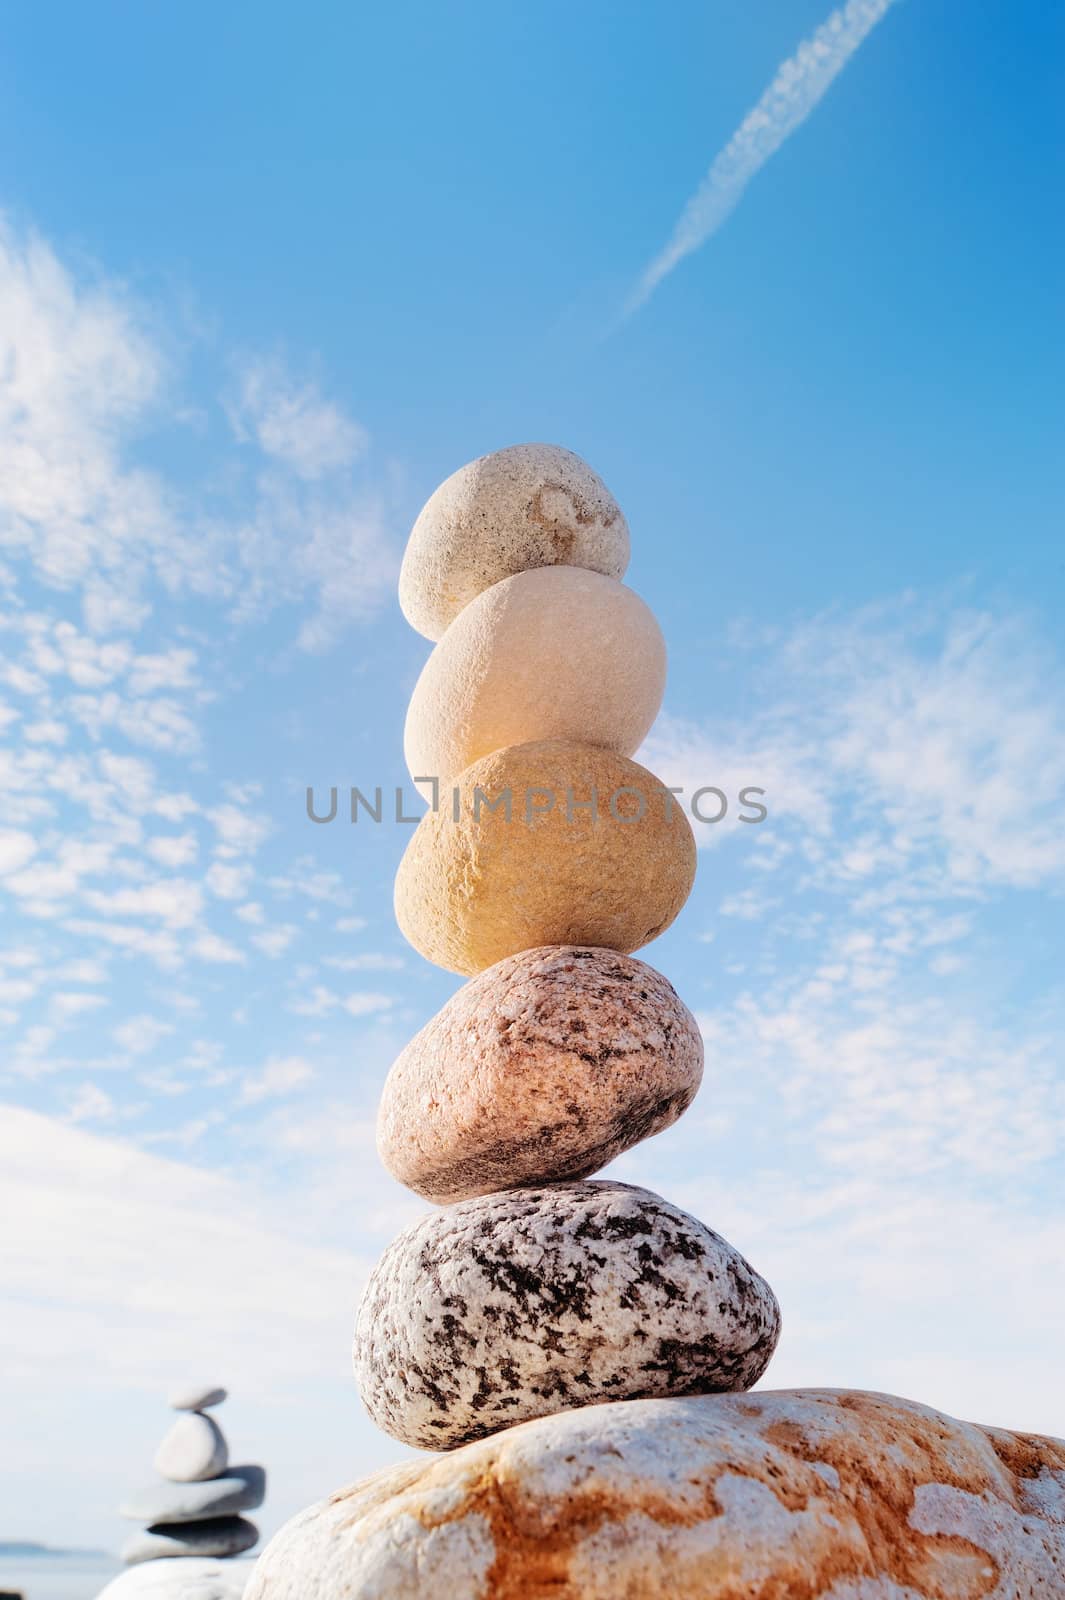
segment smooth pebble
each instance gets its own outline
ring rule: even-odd
[[[629,532],[624,516],[603,481],[579,456],[559,446],[533,443],[511,446],[476,459],[456,471],[436,489],[415,521],[404,555],[399,582],[400,606],[413,628],[436,641],[463,608],[494,583],[518,572],[559,564],[591,570],[617,580],[624,574],[629,559]]]
[[[598,574],[563,565],[519,573],[488,588],[463,610],[433,650],[417,682],[406,717],[405,758],[413,779],[436,779],[442,786],[480,757],[507,746],[558,738],[574,739],[631,756],[640,746],[661,707],[666,677],[666,648],[660,629],[648,607],[630,588]],[[433,787],[423,781],[418,786],[428,799]]]
[[[228,1448],[221,1430],[211,1417],[198,1412],[184,1412],[174,1423],[157,1449],[154,1459],[155,1468],[165,1479],[182,1483],[201,1481],[222,1475],[228,1465]]]
[[[684,808],[651,772],[618,754],[576,741],[553,740],[510,747],[474,762],[455,780],[455,797],[445,794],[437,811],[428,810],[414,831],[396,874],[394,905],[401,932],[425,958],[468,977],[519,951],[554,943],[596,946],[632,953],[668,928],[688,897],[695,875],[696,845]]]

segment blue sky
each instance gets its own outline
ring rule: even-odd
[[[1065,1433],[1060,1355],[1065,1247],[1062,935],[1065,773],[1060,308],[1063,19],[1034,0],[897,0],[718,230],[628,318],[622,312],[718,154],[828,6],[719,3],[650,10],[601,4],[360,8],[40,6],[7,16],[0,54],[0,906],[0,1252],[2,1407],[20,1445],[0,1462],[1,1535],[117,1545],[116,1503],[151,1460],[167,1385],[191,1372],[230,1382],[234,1449],[263,1456],[275,1477],[264,1526],[400,1453],[363,1418],[347,1365],[359,1281],[389,1238],[421,1209],[375,1163],[373,1109],[389,1060],[456,986],[406,948],[391,919],[391,882],[408,829],[307,823],[305,786],[402,783],[402,716],[428,646],[402,623],[394,583],[407,527],[437,481],[470,457],[518,440],[552,439],[586,455],[619,497],[634,535],[628,581],[655,609],[671,649],[670,688],[644,759],[678,783],[767,788],[765,825],[701,827],[698,885],[678,924],[646,952],[699,1015],[708,1042],[705,1088],[681,1125],[618,1162],[616,1172],[686,1205],[742,1248],[779,1291],[786,1334],[765,1382],[887,1388],[981,1420]]]

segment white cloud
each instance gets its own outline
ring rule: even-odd
[[[394,1004],[393,997],[377,992],[352,993],[341,1000],[341,1007],[353,1017],[367,1016],[389,1010]]]
[[[79,886],[79,873],[69,865],[41,862],[7,875],[5,885],[7,891],[26,902],[24,908],[35,914],[47,909],[47,903],[61,900],[73,894]]]
[[[152,805],[155,813],[177,826],[187,817],[200,811],[201,807],[191,796],[180,794],[170,794],[157,797]]]
[[[205,932],[195,938],[191,947],[193,954],[201,961],[218,964],[244,964],[247,958],[245,953],[229,941],[212,932]]]
[[[180,835],[160,836],[147,840],[144,847],[147,854],[161,865],[170,869],[176,869],[190,865],[195,861],[198,853],[198,841],[195,834],[188,832]]]
[[[323,964],[341,971],[402,970],[406,964],[402,957],[376,952],[367,952],[362,954],[347,956],[336,956],[328,955],[323,958]]]
[[[5,225],[0,217],[0,547],[29,563],[46,587],[79,595],[83,621],[90,636],[129,635],[145,625],[158,590],[228,605],[235,620],[259,619],[284,604],[312,610],[297,623],[301,646],[319,650],[385,601],[397,564],[390,537],[384,480],[354,480],[351,469],[367,450],[366,431],[308,385],[297,386],[267,364],[251,364],[235,416],[255,445],[254,476],[234,475],[227,495],[211,484],[180,489],[137,461],[141,438],[151,428],[185,426],[179,374],[161,353],[169,336],[154,324],[160,313],[138,304],[124,285],[64,264],[41,237]],[[79,711],[90,727],[116,726],[151,749],[191,749],[193,732],[172,696],[149,711],[101,692],[128,668],[132,699],[194,685],[193,654],[180,646],[133,658],[116,656],[113,670],[96,670],[89,651],[67,663],[75,683],[96,693],[85,696]],[[209,418],[208,448],[220,452],[216,413]]]
[[[195,671],[196,659],[195,652],[187,648],[171,648],[161,653],[138,655],[133,659],[128,677],[128,683],[131,693],[137,696],[154,694],[160,689],[179,690],[195,687],[197,680]]]
[[[713,730],[663,717],[638,756],[660,776],[684,788],[686,805],[697,787],[715,783],[734,801],[726,820],[715,826],[693,824],[700,847],[742,844],[754,865],[777,869],[796,854],[823,882],[849,886],[871,878],[906,879],[907,896],[969,892],[994,885],[1024,887],[1065,880],[1065,833],[1059,822],[1065,802],[1065,669],[1025,621],[936,608],[927,612],[906,600],[865,609],[849,619],[815,618],[760,654],[753,710],[740,724],[717,721]],[[735,797],[750,783],[765,788],[769,819],[754,825],[737,823]]]
[[[9,1104],[0,1113],[0,1215],[20,1217],[19,1229],[6,1235],[0,1344],[9,1380],[49,1382],[73,1349],[79,1350],[79,1381],[87,1386],[102,1380],[164,1388],[182,1373],[237,1364],[246,1383],[336,1365],[336,1324],[351,1314],[353,1263],[349,1255],[296,1240],[279,1227],[260,1196],[232,1181],[139,1151],[125,1143],[98,1138]],[[83,1115],[101,1115],[104,1101],[88,1086],[78,1094]],[[268,1322],[274,1336],[264,1342],[255,1335]]]
[[[781,65],[765,93],[715,159],[707,175],[686,206],[668,243],[646,268],[628,302],[626,315],[639,308],[677,264],[707,241],[731,214],[752,178],[813,111],[844,66],[892,4],[894,0],[847,0]]]
[[[25,832],[17,830],[2,830],[0,834],[0,875],[16,872],[26,864],[35,854],[36,846],[33,836]]]
[[[304,650],[319,652],[331,648],[353,621],[365,620],[377,609],[383,598],[393,592],[399,564],[385,536],[386,514],[384,500],[361,497],[340,505],[317,502],[310,507],[311,533],[298,558],[305,582],[319,597],[315,612],[301,624],[297,640]]]
[[[217,854],[227,860],[255,853],[269,835],[272,826],[268,820],[249,811],[245,805],[232,802],[225,802],[209,809],[206,815],[217,831]]]
[[[77,286],[39,236],[20,237],[0,226],[0,544],[30,560],[43,582],[57,588],[83,587],[87,612],[135,611],[140,578],[149,562],[165,568],[174,526],[166,496],[156,477],[123,464],[120,441],[124,432],[142,422],[162,384],[162,360],[128,298],[95,285]]]
[[[200,885],[188,879],[174,878],[159,880],[139,886],[110,891],[87,891],[84,898],[90,909],[115,917],[142,916],[156,918],[165,926],[176,929],[192,927],[199,919],[205,906],[203,892]]]
[[[137,1056],[151,1052],[165,1038],[174,1032],[174,1025],[146,1013],[133,1015],[113,1030],[113,1038],[126,1055]]]
[[[302,856],[295,862],[291,873],[273,876],[268,881],[270,888],[283,897],[301,895],[315,901],[344,905],[350,902],[351,892],[349,887],[338,873],[318,869],[312,857]],[[356,931],[366,925],[358,918],[346,918],[336,922],[337,929],[343,931]]]
[[[270,958],[276,958],[284,954],[299,934],[299,929],[291,924],[283,924],[252,935],[250,943]]]
[[[314,1077],[314,1068],[305,1058],[297,1056],[273,1058],[267,1062],[261,1071],[244,1079],[241,1091],[241,1100],[245,1105],[288,1095]]]
[[[339,997],[333,992],[321,985],[315,985],[308,994],[301,995],[290,1003],[289,1009],[295,1014],[316,1017],[322,1016],[335,1009],[339,1003]]]
[[[363,427],[320,396],[314,384],[296,384],[278,362],[259,362],[248,367],[243,374],[238,402],[230,408],[230,417],[239,438],[255,437],[264,454],[286,463],[302,478],[315,479],[351,466],[368,448],[368,434]]]
[[[106,997],[93,993],[82,991],[57,991],[50,996],[49,1008],[54,1020],[62,1023],[93,1012],[108,1004]]]
[[[71,917],[64,924],[67,930],[90,941],[107,943],[124,952],[142,955],[156,963],[163,971],[170,972],[181,966],[183,959],[181,948],[173,933],[150,930],[135,924],[117,923],[82,917]]]
[[[67,1120],[72,1123],[109,1121],[115,1118],[116,1108],[111,1097],[97,1085],[86,1082],[71,1097],[68,1103]]]
[[[26,724],[23,730],[24,737],[31,743],[41,744],[64,745],[69,737],[69,728],[59,721],[52,718]]]
[[[18,1006],[34,998],[39,991],[40,985],[34,978],[0,978],[0,1001],[8,1006]]]
[[[205,879],[207,886],[213,894],[220,898],[228,900],[240,899],[246,894],[252,877],[252,869],[246,865],[237,866],[217,861],[208,868]]]
[[[68,703],[71,718],[83,726],[93,739],[100,739],[107,730],[117,729],[132,743],[156,750],[189,753],[199,748],[200,734],[196,722],[186,709],[176,701],[163,697],[130,702],[117,692],[111,691],[103,694],[72,696]]]
[[[355,992],[343,997],[320,984],[312,985],[310,992],[301,994],[290,1002],[289,1008],[294,1014],[316,1017],[324,1016],[339,1008],[354,1017],[368,1016],[388,1011],[394,1004],[394,997],[378,992]]]

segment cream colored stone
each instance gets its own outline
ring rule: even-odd
[[[466,984],[401,1052],[385,1083],[377,1121],[378,1151],[394,1177],[433,1202],[446,1203],[521,1185],[590,1176],[627,1148],[671,1125],[692,1102],[702,1076],[703,1050],[698,1024],[665,978],[644,963],[611,950],[552,945],[504,959]]]
[[[546,944],[578,944],[632,952],[659,935],[673,921],[690,893],[696,866],[695,839],[682,806],[647,769],[613,752],[574,741],[533,742],[501,750],[474,763],[457,778],[458,821],[450,791],[441,793],[439,810],[421,818],[401,862],[395,884],[395,913],[404,936],[428,959],[452,971],[470,976],[512,954]]]
[[[1065,1442],[971,1425],[909,1401],[855,1391],[799,1390],[608,1404],[529,1422],[442,1457],[406,1462],[339,1492],[294,1518],[261,1556],[247,1600],[415,1600],[441,1592],[450,1600],[1055,1600],[1065,1594]]]
[[[464,608],[433,650],[416,685],[406,719],[405,752],[410,774],[448,781],[480,757],[507,746],[554,738],[576,739],[630,756],[638,749],[659,711],[666,682],[666,649],[660,630],[647,605],[631,590],[612,579],[574,567],[554,566],[520,573],[491,586]]]
[[[583,568],[617,579],[623,575],[629,559],[629,530],[618,505],[598,475],[576,454],[552,444],[525,444],[505,448],[472,461],[450,476],[431,496],[414,524],[403,560],[399,584],[400,604],[410,624],[429,639],[438,640],[460,611],[488,587],[515,573],[560,564]]]

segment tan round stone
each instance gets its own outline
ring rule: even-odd
[[[629,563],[629,533],[625,518],[603,481],[579,456],[556,445],[522,444],[495,451],[460,468],[435,491],[416,520],[403,558],[399,586],[400,605],[411,626],[430,639],[438,640],[459,612],[486,588],[515,573],[564,563],[620,579]]]
[[[689,1106],[702,1079],[703,1049],[698,1024],[665,978],[644,963],[611,950],[566,946],[529,950],[501,961],[466,984],[402,1051],[388,1075],[377,1117],[377,1143],[383,1163],[398,1180],[435,1203],[444,1204],[527,1184],[587,1177],[633,1145],[671,1125]]]
[[[446,783],[480,757],[507,746],[554,738],[576,739],[630,755],[638,749],[659,711],[666,682],[666,650],[660,629],[647,605],[631,590],[613,579],[572,566],[555,566],[519,573],[488,588],[462,610],[431,654],[415,688],[406,719],[405,754],[412,777],[434,776]]]
[[[647,769],[613,752],[574,741],[553,740],[508,747],[471,764],[420,821],[400,864],[395,887],[395,913],[403,934],[425,958],[462,975],[472,975],[517,952],[548,944],[587,945],[631,952],[655,938],[671,924],[687,898],[694,880],[696,849],[691,827],[680,803]]]

